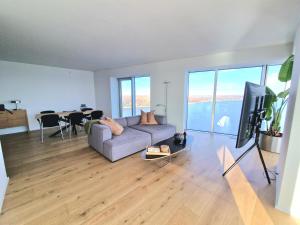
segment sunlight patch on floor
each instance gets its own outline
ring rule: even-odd
[[[238,163],[225,177],[229,185],[236,204],[242,219],[245,225],[274,225],[274,224],[263,205],[245,176]],[[223,165],[225,170],[234,162],[234,158],[232,154],[226,146],[222,146],[217,152],[218,157],[220,161]]]

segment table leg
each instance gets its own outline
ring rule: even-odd
[[[60,134],[60,130],[59,130],[55,132],[50,135],[49,136],[49,137],[53,137],[59,134]],[[67,125],[63,127],[62,126],[62,131],[64,131],[71,125]]]

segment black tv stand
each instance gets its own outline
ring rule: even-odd
[[[234,166],[238,164],[241,159],[255,147],[257,148],[260,158],[262,164],[264,169],[265,174],[269,184],[271,184],[271,182],[264,159],[262,154],[261,149],[259,145],[259,140],[260,130],[263,116],[264,118],[264,112],[263,110],[259,112],[256,118],[257,118],[257,120],[255,126],[255,141],[243,154],[238,157],[235,161],[222,175],[223,176],[225,176]]]

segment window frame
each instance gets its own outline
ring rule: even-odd
[[[200,130],[191,129],[187,129],[188,121],[189,109],[188,105],[189,101],[189,96],[190,80],[190,75],[191,73],[204,72],[216,72],[216,70],[214,69],[206,69],[208,70],[195,71],[191,71],[187,72],[187,95],[186,95],[187,97],[186,102],[187,102],[186,106],[186,110],[185,110],[187,117],[186,115],[185,124],[186,130],[198,131],[203,132],[211,133],[211,128],[210,126],[210,131]],[[214,90],[212,94],[213,94],[212,99],[212,112],[210,113],[213,113],[213,107],[215,106],[213,106],[215,90]],[[214,74],[214,83],[215,81],[215,77],[216,77]],[[213,116],[212,114],[211,116]],[[211,121],[213,121],[212,119]]]
[[[150,79],[150,102],[151,100],[151,76],[149,75],[141,75],[139,76],[133,76],[123,77],[117,78],[118,82],[119,101],[119,116],[122,117],[123,117],[122,108],[123,110],[122,99],[122,89],[121,82],[124,80],[130,80],[131,82],[131,105],[132,103],[131,112],[131,116],[136,116],[136,85],[135,80],[136,78],[149,77]]]
[[[125,81],[130,80],[131,84],[131,103],[132,105],[131,112],[132,110],[131,115],[133,114],[133,94],[132,85],[133,87],[132,82],[132,77],[121,77],[123,78],[118,78],[118,83],[119,99],[119,116],[121,117],[123,116],[123,112],[122,108],[123,110],[122,95],[122,84],[121,86],[122,81]]]
[[[259,64],[257,65],[237,66],[231,66],[225,67],[213,68],[209,69],[209,68],[201,70],[191,70],[187,71],[187,92],[186,97],[187,95],[186,101],[186,103],[187,101],[185,113],[186,111],[185,124],[185,129],[188,130],[204,132],[209,133],[213,133],[232,136],[236,136],[238,135],[225,133],[217,132],[214,129],[214,122],[216,103],[217,86],[218,80],[218,72],[221,70],[243,69],[247,68],[260,67],[262,68],[261,73],[260,85],[266,85],[267,78],[268,66],[281,65],[279,64]],[[211,126],[209,131],[190,129],[188,129],[188,112],[189,94],[190,83],[189,85],[190,79],[189,80],[191,72],[192,73],[203,72],[207,72],[210,71],[214,71],[215,73],[213,97],[212,105]]]

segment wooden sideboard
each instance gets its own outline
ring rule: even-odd
[[[27,111],[23,109],[19,109],[17,110],[12,110],[13,114],[8,113],[10,112],[4,111],[0,111],[0,129],[5,128],[10,128],[14,127],[25,126],[29,132],[29,126],[28,122]]]

